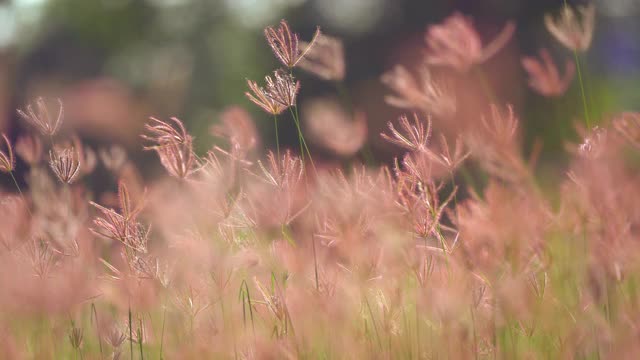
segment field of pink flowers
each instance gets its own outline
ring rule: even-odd
[[[149,118],[139,146],[156,153],[167,175],[145,182],[123,149],[114,145],[93,152],[66,128],[63,102],[39,98],[17,111],[32,132],[12,142],[6,135],[0,156],[0,169],[16,185],[1,196],[0,213],[0,359],[151,359],[226,358],[241,359],[334,358],[391,359],[637,358],[640,354],[640,114],[624,113],[605,119],[590,119],[580,55],[589,50],[594,27],[593,6],[564,9],[545,18],[546,29],[566,49],[560,71],[548,49],[521,60],[531,88],[549,101],[558,101],[570,86],[579,86],[583,101],[572,105],[584,110],[584,118],[577,126],[582,141],[565,146],[571,160],[559,176],[543,186],[536,161],[539,147],[524,156],[519,115],[512,105],[498,102],[481,68],[511,41],[518,25],[509,21],[489,40],[482,40],[469,17],[456,13],[425,31],[424,60],[416,69],[397,65],[380,77],[389,90],[386,102],[408,112],[398,119],[391,119],[381,138],[404,153],[387,166],[376,161],[367,145],[367,120],[342,90],[337,98],[317,100],[299,111],[296,100],[301,85],[296,72],[305,71],[340,87],[346,71],[342,42],[317,30],[310,42],[303,42],[284,20],[265,30],[266,41],[283,67],[266,77],[264,83],[247,80],[249,100],[273,117],[276,148],[261,155],[260,139],[250,115],[240,107],[230,107],[210,131],[222,141],[205,154],[195,153],[192,138],[179,118]],[[482,86],[481,111],[471,110],[446,75],[462,76]],[[110,196],[95,197],[86,179],[99,161],[108,170],[116,187]],[[299,142],[293,149],[281,147],[277,135],[280,122],[295,122]],[[344,160],[336,165],[310,152],[310,141]],[[29,166],[23,188],[14,176],[17,156]]]

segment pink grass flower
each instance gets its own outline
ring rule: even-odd
[[[559,18],[555,18],[550,13],[544,16],[545,25],[550,33],[563,45],[569,49],[575,51],[583,52],[589,49],[592,41],[595,25],[595,5],[591,4],[587,6],[580,6],[574,9],[568,6],[564,6],[561,11]]]
[[[4,151],[0,151],[0,171],[7,173],[9,173],[13,171],[15,167],[15,157],[12,148],[11,144],[8,138],[5,134],[1,134],[7,148],[6,152]]]
[[[81,165],[81,161],[79,152],[75,148],[71,147],[58,150],[50,150],[50,159],[49,163],[52,170],[61,182],[68,184],[73,183],[80,171]]]
[[[312,48],[316,41],[320,35],[320,29],[317,28],[310,43],[304,46],[304,50],[300,50],[299,38],[298,34],[292,32],[288,24],[285,20],[281,20],[278,28],[269,27],[265,28],[264,32],[266,40],[279,61],[288,68],[292,68],[296,66]]]
[[[575,74],[575,65],[572,60],[567,60],[565,66],[565,71],[563,76],[560,75],[558,70],[549,53],[546,49],[540,49],[540,60],[530,57],[523,57],[521,61],[523,67],[529,75],[529,86],[534,90],[540,94],[547,97],[557,97],[563,95],[568,89]]]
[[[452,67],[458,71],[463,73],[468,71],[472,66],[483,63],[492,57],[506,45],[513,35],[515,31],[515,24],[512,22],[508,22],[498,35],[487,45],[483,46],[479,35],[475,29],[470,18],[459,13],[455,13],[449,17],[441,24],[429,26],[425,36],[425,40],[429,48],[427,56],[427,62],[432,65],[439,65]]]
[[[51,117],[45,101],[41,96],[36,101],[36,108],[35,112],[32,105],[28,105],[26,112],[18,109],[18,114],[28,123],[40,131],[43,136],[52,136],[56,134],[62,123],[64,115],[64,109],[61,99],[57,100],[59,107],[57,116],[54,118]]]

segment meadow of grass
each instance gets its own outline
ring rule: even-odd
[[[581,102],[572,105],[584,110],[584,123],[578,125],[581,141],[565,146],[570,160],[559,176],[543,180],[536,164],[537,152],[523,156],[518,110],[498,101],[481,68],[511,41],[517,25],[508,21],[494,37],[483,43],[469,18],[457,13],[426,29],[424,61],[413,70],[399,64],[380,77],[391,92],[385,102],[408,113],[391,121],[381,138],[402,153],[391,165],[377,164],[367,144],[367,121],[341,85],[346,71],[341,41],[317,31],[309,42],[301,42],[285,21],[264,31],[267,42],[282,65],[261,83],[248,80],[248,98],[273,118],[276,148],[261,154],[259,137],[250,115],[240,107],[229,108],[210,132],[222,140],[206,154],[195,153],[192,138],[179,118],[149,118],[139,146],[156,153],[167,175],[144,181],[122,147],[112,146],[93,152],[65,127],[63,103],[40,98],[18,112],[32,131],[13,142],[5,136],[0,168],[16,186],[3,194],[0,209],[0,359],[68,359],[337,358],[478,359],[637,358],[640,354],[640,166],[640,113],[623,113],[608,119],[591,119],[580,57],[590,46],[594,23],[594,7],[566,8],[544,19],[549,31],[567,50],[562,72],[548,51],[521,60],[532,90],[551,102],[560,100],[570,86],[580,87]],[[338,100],[321,99],[299,111],[296,99],[301,85],[296,76],[301,69],[337,86]],[[480,85],[479,108],[472,107],[448,80],[447,73]],[[87,178],[97,165],[105,168],[114,186],[113,193],[95,197]],[[278,123],[295,122],[299,143],[293,150],[279,146]],[[23,189],[14,177],[17,156],[29,167]],[[313,155],[314,146],[336,154],[338,163]]]

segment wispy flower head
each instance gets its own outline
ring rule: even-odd
[[[143,201],[136,206],[132,204],[131,196],[125,183],[120,182],[118,190],[120,213],[112,209],[107,208],[94,202],[89,203],[102,213],[102,217],[98,217],[92,221],[96,227],[89,229],[95,234],[120,242],[126,246],[138,252],[143,253],[147,253],[147,244],[148,230],[135,220],[137,216],[143,208]]]
[[[640,113],[625,112],[620,115],[613,120],[613,126],[617,132],[621,135],[631,144],[639,149],[640,149]]]
[[[142,138],[155,144],[144,149],[154,149],[155,146],[160,146],[167,142],[174,141],[180,143],[184,143],[190,136],[187,132],[181,120],[175,117],[169,118],[174,125],[167,121],[163,121],[153,117],[150,117],[150,121],[145,126],[145,130],[147,130],[149,134],[145,134],[141,135]]]
[[[304,49],[310,48],[307,54],[299,63],[299,67],[317,76],[322,79],[332,81],[340,81],[344,79],[346,70],[344,55],[344,48],[342,40],[322,34],[318,36],[314,46],[305,42],[301,42],[300,46]]]
[[[304,198],[300,197],[300,193],[304,172],[304,168],[302,160],[287,150],[281,157],[277,157],[273,152],[268,152],[266,165],[262,161],[258,161],[259,173],[248,172],[259,180],[247,188],[246,205],[245,210],[252,222],[260,226],[287,225],[297,218],[309,206],[304,204]]]
[[[168,142],[162,146],[155,147],[155,149],[160,159],[161,163],[169,173],[170,175],[183,180],[193,173],[196,167],[196,163],[195,156],[192,149],[192,141],[190,137],[189,139],[182,143],[174,142]]]
[[[440,145],[438,150],[434,150],[427,148],[422,151],[415,153],[410,153],[405,155],[402,161],[407,174],[422,181],[427,181],[439,177],[452,175],[456,168],[470,155],[470,151],[465,151],[462,142],[459,137],[455,142],[455,147],[451,149],[445,136],[441,134],[440,139]]]
[[[171,175],[180,179],[186,178],[195,171],[196,162],[195,155],[193,151],[192,138],[186,131],[185,127],[179,119],[174,117],[170,118],[175,125],[175,127],[168,122],[151,117],[151,121],[145,127],[149,134],[142,135],[143,139],[150,141],[153,144],[145,147],[145,150],[156,150],[162,164],[169,173]]]
[[[540,60],[530,57],[523,57],[521,61],[524,68],[529,75],[529,83],[530,87],[540,94],[547,97],[561,96],[566,92],[575,74],[575,65],[572,60],[567,60],[565,67],[565,75],[561,77],[558,70],[549,53],[546,49],[540,49]]]
[[[490,114],[481,116],[481,127],[471,132],[467,136],[467,141],[474,155],[480,160],[480,164],[490,173],[505,180],[514,181],[519,181],[527,178],[530,174],[529,167],[526,165],[519,152],[517,132],[519,122],[511,105],[506,105],[506,111],[497,106],[492,104],[490,108]]]
[[[545,15],[545,24],[549,32],[563,45],[569,49],[575,51],[586,51],[590,46],[592,41],[595,24],[595,6],[592,4],[585,6],[580,6],[574,9],[568,6],[564,6],[561,11],[559,18],[555,18],[550,14]]]
[[[1,134],[7,148],[6,152],[4,151],[0,151],[0,171],[7,173],[12,172],[15,166],[15,157],[12,148],[11,144],[8,138],[5,134]]]
[[[444,116],[449,115],[455,112],[456,101],[454,97],[444,86],[433,79],[427,66],[423,65],[420,69],[418,80],[413,77],[406,68],[401,65],[396,65],[388,72],[382,75],[381,80],[384,84],[390,87],[397,95],[385,96],[385,101],[389,104],[396,107],[407,109],[419,110],[439,116]]]
[[[304,173],[304,170],[301,159],[292,155],[290,151],[286,151],[282,158],[278,158],[272,151],[267,156],[268,164],[268,168],[264,166],[262,162],[258,160],[258,164],[263,174],[262,179],[268,183],[279,188],[294,188],[301,179]]]
[[[414,120],[412,124],[406,115],[402,115],[399,120],[403,132],[401,132],[395,128],[392,122],[387,123],[392,135],[388,135],[384,133],[381,134],[382,138],[392,143],[411,151],[424,151],[428,146],[431,134],[431,120],[429,117],[426,123],[426,129],[424,122],[420,120],[418,116],[414,112],[413,116]]]
[[[112,145],[108,147],[100,149],[98,153],[100,159],[106,168],[113,172],[117,174],[127,161],[128,159],[126,150],[122,147],[118,145]]]
[[[83,329],[78,327],[73,326],[69,334],[69,339],[71,344],[74,349],[78,349],[82,346],[83,342]]]
[[[116,324],[114,324],[107,330],[105,335],[103,335],[107,343],[114,349],[118,349],[126,339],[126,335],[122,329]]]
[[[256,82],[251,80],[247,80],[247,83],[251,91],[252,92],[244,92],[248,99],[261,108],[266,112],[273,115],[278,115],[284,111],[287,107],[283,105],[279,102],[274,99],[270,93],[270,89],[259,86]],[[268,75],[265,79],[271,79]]]
[[[241,107],[233,106],[224,110],[220,116],[221,124],[217,124],[210,127],[210,133],[215,136],[228,140],[232,147],[243,153],[245,153],[255,148],[258,142],[259,137],[254,123],[249,113]]]
[[[27,122],[39,130],[44,136],[51,136],[55,135],[61,126],[64,114],[64,109],[61,99],[57,100],[59,107],[57,116],[54,118],[51,117],[45,101],[41,96],[36,101],[36,111],[31,104],[27,106],[26,112],[22,110],[18,110],[18,114]]]
[[[361,111],[357,111],[352,115],[343,109],[337,101],[326,99],[317,99],[303,105],[303,117],[308,126],[312,141],[327,148],[338,155],[346,156],[350,156],[356,153],[367,140],[367,122],[365,114]]]
[[[42,143],[37,136],[29,135],[25,135],[18,138],[15,147],[16,153],[27,163],[32,166],[36,165],[40,162],[42,155]]]
[[[444,251],[448,252],[448,248],[445,244],[442,232],[438,230],[442,227],[440,222],[447,206],[453,199],[458,189],[454,188],[447,198],[441,202],[438,194],[443,187],[443,184],[438,185],[432,181],[428,181],[409,175],[396,168],[396,175],[399,177],[398,182],[397,203],[400,207],[402,211],[408,214],[412,220],[414,233],[419,237],[426,238],[430,236],[434,236],[439,239]]]
[[[425,36],[425,39],[429,49],[427,56],[427,63],[434,65],[450,66],[461,72],[466,72],[474,65],[482,63],[489,59],[502,49],[511,38],[515,30],[515,26],[512,22],[508,22],[498,36],[489,44],[483,47],[480,37],[473,25],[471,19],[459,13],[455,13],[446,19],[442,24],[430,26]]]
[[[511,105],[507,106],[507,110],[506,113],[500,110],[498,106],[494,105],[491,105],[491,116],[481,116],[482,126],[491,140],[498,144],[511,144],[515,138],[518,125],[518,120],[514,113],[513,107]]]
[[[606,147],[608,133],[606,129],[596,126],[587,133],[584,137],[583,143],[578,146],[578,150],[579,154],[585,157],[590,158],[598,158],[604,151]]]
[[[76,178],[79,173],[81,165],[80,155],[75,148],[71,147],[72,148],[65,148],[60,150],[54,149],[49,151],[50,159],[49,163],[52,170],[61,182],[68,184],[71,184]]]
[[[281,20],[278,28],[269,27],[265,28],[264,32],[267,42],[280,62],[288,68],[292,68],[296,66],[312,48],[320,34],[320,30],[318,27],[310,43],[305,46],[303,51],[300,49],[299,36],[291,31],[288,24],[285,20]]]
[[[247,79],[247,83],[251,91],[244,93],[252,102],[260,107],[269,114],[278,115],[288,108],[296,104],[296,98],[300,85],[291,75],[286,73],[282,69],[275,70],[272,76],[266,76],[265,79],[266,84],[264,88],[260,86],[255,82]]]
[[[61,255],[58,251],[54,250],[48,241],[46,241],[39,237],[34,237],[25,244],[25,254],[29,261],[35,276],[42,278],[47,278],[51,272],[55,268],[59,261],[59,256]]]
[[[296,97],[301,84],[297,81],[289,74],[280,69],[277,70],[273,72],[274,78],[268,77],[265,78],[270,97],[275,101],[287,108],[296,105]]]

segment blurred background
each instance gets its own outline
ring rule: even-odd
[[[15,138],[25,125],[17,119],[16,110],[40,95],[64,98],[67,122],[91,148],[114,142],[123,145],[148,175],[159,165],[155,155],[141,151],[138,136],[148,116],[181,118],[195,137],[198,152],[203,153],[215,142],[208,130],[228,105],[240,105],[251,113],[262,136],[262,146],[273,147],[273,124],[270,116],[262,112],[245,98],[246,78],[260,81],[279,65],[264,40],[263,28],[285,18],[302,38],[309,41],[317,24],[327,34],[344,39],[347,69],[344,85],[352,104],[366,114],[370,149],[375,159],[390,160],[395,150],[379,141],[379,133],[402,112],[385,104],[383,98],[389,91],[380,82],[380,75],[397,63],[415,64],[424,52],[424,29],[456,11],[472,16],[483,39],[490,40],[510,18],[518,25],[514,41],[482,67],[501,101],[513,103],[522,118],[525,152],[536,142],[543,143],[543,159],[548,162],[561,161],[564,142],[575,137],[574,124],[583,118],[579,87],[576,80],[564,99],[551,101],[532,92],[527,86],[527,77],[520,65],[520,56],[535,55],[541,47],[549,48],[560,64],[573,55],[557,43],[546,31],[543,21],[544,14],[558,11],[564,0],[92,0],[1,0],[0,5],[0,109],[3,130]],[[640,94],[637,85],[640,67],[640,0],[596,0],[597,11],[596,30],[593,45],[582,60],[592,119],[604,118],[622,110],[637,110]],[[334,84],[300,73],[302,87],[299,100],[301,106],[312,99],[338,93]],[[281,121],[280,143],[293,148],[298,144],[292,121]]]

